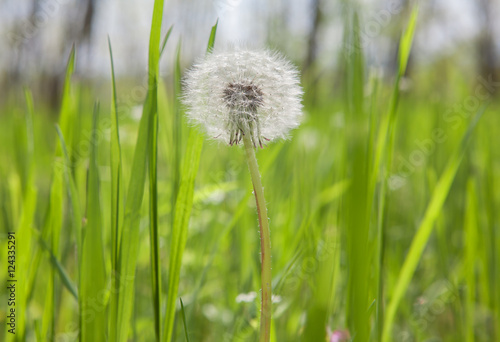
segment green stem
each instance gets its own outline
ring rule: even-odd
[[[259,342],[269,342],[270,338],[270,333],[272,310],[272,286],[271,263],[271,248],[270,233],[264,196],[263,188],[254,149],[254,146],[251,140],[249,131],[243,137],[247,160],[252,180],[256,202],[259,220],[261,244],[261,284],[262,284],[260,333]]]

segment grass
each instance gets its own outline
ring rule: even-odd
[[[3,233],[16,230],[18,295],[17,335],[0,332],[6,341],[105,341],[182,341],[256,341],[259,331],[259,294],[251,293],[260,287],[260,263],[258,229],[252,190],[242,149],[203,142],[205,137],[185,122],[178,100],[184,64],[180,42],[174,50],[169,39],[172,27],[161,40],[162,1],[156,1],[150,40],[148,92],[139,124],[117,100],[130,89],[114,75],[113,60],[126,57],[111,54],[109,97],[99,97],[100,106],[93,106],[98,91],[73,79],[77,54],[74,48],[69,56],[58,118],[28,89],[1,106],[8,115],[0,115],[0,144],[9,147],[0,153],[0,228]],[[446,341],[492,341],[500,338],[499,247],[499,195],[495,190],[500,181],[499,152],[495,147],[498,133],[500,104],[493,94],[471,111],[452,112],[453,117],[444,115],[456,102],[463,103],[477,86],[452,65],[446,72],[459,81],[439,84],[451,97],[442,96],[433,79],[434,69],[411,74],[414,86],[408,90],[402,89],[414,33],[419,21],[415,8],[407,19],[407,29],[402,30],[397,69],[391,81],[370,75],[361,46],[358,15],[352,10],[346,16],[344,47],[342,70],[334,74],[343,81],[334,84],[326,75],[313,84],[304,82],[306,119],[289,141],[275,143],[257,152],[272,230],[273,306],[271,341],[324,341],[327,327],[333,330],[348,329],[354,341],[420,341],[434,339]],[[161,54],[175,54],[174,79],[163,79],[158,75]],[[207,33],[209,50],[214,44],[217,24]],[[6,305],[0,306],[0,322],[4,324]],[[1,290],[1,302],[6,303],[7,291]],[[6,240],[1,238],[0,247],[5,252]],[[0,280],[6,281],[6,272],[0,272]],[[3,265],[7,254],[2,252],[0,256]]]

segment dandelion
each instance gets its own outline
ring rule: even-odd
[[[267,50],[255,51],[239,49],[229,52],[215,52],[208,55],[187,72],[184,82],[184,91],[183,102],[187,108],[186,114],[190,121],[203,127],[209,136],[232,145],[240,143],[244,134],[248,132],[253,145],[263,147],[265,141],[287,138],[290,130],[298,126],[302,113],[301,97],[303,93],[299,83],[299,74],[295,67],[278,53],[274,53]]]
[[[243,141],[254,190],[259,220],[261,243],[261,299],[260,342],[268,342],[270,338],[270,330],[272,310],[272,301],[271,248],[269,227],[263,189],[254,148],[264,146],[266,141],[287,138],[290,131],[298,126],[302,112],[301,98],[303,93],[299,83],[299,74],[292,64],[279,54],[265,50],[255,51],[238,49],[228,52],[217,52],[209,54],[187,72],[184,82],[184,93],[182,97],[188,119],[193,123],[202,126],[209,136],[232,145],[237,145]]]

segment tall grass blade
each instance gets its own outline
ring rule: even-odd
[[[50,194],[48,216],[42,232],[42,237],[49,242],[49,246],[56,258],[60,258],[59,246],[63,215],[63,172],[61,164],[54,164]],[[74,70],[75,60],[75,48],[73,45],[68,61],[66,71],[59,122],[62,131],[65,137],[72,141],[73,134],[72,129],[72,123],[75,116],[75,103],[72,92],[71,79]],[[43,338],[53,339],[54,330],[55,302],[56,297],[55,290],[55,271],[52,267],[49,272],[49,278],[48,283],[45,287],[46,292],[44,309],[40,333]],[[36,266],[31,273],[28,287],[30,295],[32,292],[42,253],[40,248],[35,256],[33,263]],[[61,146],[57,144],[55,155],[57,159],[61,156]]]
[[[483,106],[476,115],[471,123],[462,139],[460,144],[450,158],[433,192],[430,202],[427,207],[424,216],[412,241],[410,248],[398,277],[389,303],[387,309],[382,334],[382,342],[386,342],[391,341],[391,336],[392,328],[397,309],[406,291],[432,232],[433,228],[446,199],[456,174],[464,155],[467,145],[478,122],[487,107]]]
[[[34,152],[34,135],[33,126],[34,108],[32,94],[28,89],[25,89],[25,96],[27,108],[25,116],[26,127],[27,149],[25,152],[26,168],[26,178],[25,191],[23,195],[23,207],[17,231],[17,237],[18,241],[17,248],[17,259],[18,271],[21,279],[29,279],[29,272],[32,253],[31,247],[32,241],[33,222],[36,208],[37,198],[37,188],[34,179],[34,173],[35,167],[33,158]],[[28,283],[25,281],[18,283],[19,289],[17,296],[17,307],[20,312],[26,312],[27,308],[29,291]],[[17,333],[19,340],[25,339],[26,321],[26,315],[19,315],[17,319]]]
[[[63,186],[62,171],[55,166],[54,170],[50,193],[48,215],[46,225],[43,230],[42,237],[48,241],[50,247],[57,259],[59,256],[59,237],[62,226],[63,210]],[[55,272],[54,268],[50,268],[48,282],[45,287],[45,302],[43,312],[41,330],[41,334],[44,340],[49,340],[53,339],[54,329],[55,324],[54,320],[55,312]],[[35,264],[38,267],[40,261],[35,259]],[[32,279],[34,285],[35,278]],[[35,268],[34,272],[38,271]]]
[[[465,304],[465,310],[464,314],[465,318],[465,342],[471,342],[475,341],[474,331],[476,298],[476,265],[478,258],[479,252],[477,248],[478,238],[478,219],[477,196],[476,185],[472,177],[468,180],[466,189],[467,199],[467,203],[464,222],[464,244],[465,248],[464,259],[464,273],[466,285]]]
[[[80,341],[85,342],[91,342],[106,341],[107,319],[106,302],[104,302],[104,295],[107,290],[107,282],[104,257],[103,234],[103,223],[100,205],[100,184],[97,159],[98,153],[99,108],[97,103],[94,108],[93,125],[93,131],[92,138],[90,142],[90,150],[87,187],[87,225],[84,232],[82,240],[83,247],[82,252],[81,268],[80,293],[81,298],[80,303],[81,324]]]
[[[63,284],[66,288],[78,302],[79,301],[77,288],[64,268],[64,267],[55,256],[50,248],[47,243],[40,237],[39,242],[44,249],[49,254],[49,258],[52,265],[55,269],[59,275]]]
[[[187,327],[185,311],[184,306],[182,299],[183,298],[180,298],[181,310],[183,322],[184,331],[186,339],[187,342],[189,342],[189,336]]]
[[[75,59],[76,53],[75,46],[73,45],[68,61],[66,71],[63,91],[61,107],[59,121],[59,125],[71,151],[73,151],[73,132],[75,117],[76,119],[75,106],[76,104],[73,97],[71,83],[71,78],[73,74],[75,66]]]
[[[65,140],[62,132],[59,126],[56,124],[56,130],[59,138],[59,142],[61,146],[63,157],[63,170],[71,208],[71,221],[76,238],[77,246],[77,253],[79,262],[81,261],[81,257],[82,245],[81,241],[82,237],[82,214],[78,191],[73,177],[69,166],[71,163]]]
[[[182,260],[182,256],[186,245],[188,225],[193,202],[194,190],[194,184],[200,160],[203,143],[203,136],[193,128],[190,132],[183,164],[180,185],[175,206],[174,218],[170,248],[170,255],[169,272],[167,296],[167,305],[164,329],[164,341],[171,342],[173,335],[175,316],[175,306],[178,290]],[[211,30],[207,51],[213,48],[217,26],[217,22]],[[176,71],[177,82],[180,81],[180,45],[177,52]],[[178,89],[180,95],[180,83],[178,83]],[[178,107],[176,111],[181,111]]]
[[[212,51],[215,43],[216,34],[218,25],[218,18],[215,24],[211,29],[211,30],[208,43],[206,52],[208,53]]]
[[[376,305],[377,319],[377,336],[380,340],[383,328],[384,313],[383,292],[384,288],[383,275],[384,254],[383,256],[385,236],[384,231],[384,226],[386,207],[386,197],[388,177],[391,169],[394,147],[395,129],[400,92],[400,81],[405,73],[410,53],[414,35],[418,13],[418,6],[415,6],[412,11],[408,26],[401,38],[399,52],[399,67],[394,85],[387,115],[383,119],[378,137],[377,146],[372,173],[370,181],[368,212],[371,212],[374,199],[375,190],[379,175],[383,155],[386,154],[386,160],[385,171],[379,196],[377,222],[377,300]]]
[[[155,0],[153,14],[149,46],[148,81],[148,92],[144,106],[137,140],[125,207],[124,220],[120,238],[119,267],[118,273],[120,290],[118,296],[116,333],[117,341],[122,342],[127,341],[133,303],[135,270],[137,261],[139,238],[139,225],[146,174],[146,169],[153,119],[157,111],[157,85],[159,74],[159,61],[161,28],[164,0]]]
[[[176,51],[176,54],[174,70],[174,84],[173,117],[172,122],[173,152],[173,185],[171,199],[171,203],[172,213],[175,206],[176,200],[178,195],[180,180],[181,157],[182,149],[182,124],[180,106],[179,96],[181,92],[181,57],[181,51],[182,41],[179,40]],[[172,225],[174,218],[172,215]]]
[[[69,155],[62,131],[58,125],[56,125],[56,129],[59,139],[59,141],[64,159],[62,165],[71,208],[71,222],[73,230],[75,234],[77,245],[78,280],[79,288],[81,288],[82,282],[80,271],[81,271],[82,250],[82,238],[83,234],[82,227],[82,219],[83,219],[77,187],[70,168],[71,163]],[[77,296],[79,307],[79,321],[81,327],[81,317],[82,319],[81,309],[83,306],[81,301],[81,297]],[[51,259],[54,264],[53,259],[57,261],[55,257]],[[42,236],[39,241],[44,241]]]
[[[157,170],[158,148],[159,115],[158,114],[159,101],[157,97],[155,114],[154,112],[150,141],[150,153],[148,161],[149,169],[150,199],[150,246],[151,274],[151,283],[153,300],[156,341],[161,341],[161,269],[159,243],[158,210]],[[171,33],[173,26],[171,26],[168,31],[164,39],[160,52],[160,58],[165,48]],[[161,81],[158,77],[156,87],[156,95],[162,90]]]
[[[172,25],[167,32],[161,45],[160,54],[160,59],[163,54],[167,43],[172,31],[173,27],[173,25]]]
[[[108,44],[110,57],[112,86],[111,109],[111,145],[110,150],[111,172],[111,287],[112,289],[110,297],[109,314],[109,328],[108,326],[109,337],[111,341],[116,340],[117,310],[118,295],[117,286],[118,262],[119,258],[120,242],[121,233],[120,229],[122,221],[123,213],[120,209],[122,205],[121,198],[122,182],[122,173],[121,150],[119,131],[119,124],[117,98],[116,81],[115,77],[113,56],[111,43],[108,36]]]
[[[194,185],[195,178],[197,173],[203,144],[203,136],[199,134],[196,130],[191,130],[188,140],[186,154],[183,162],[181,183],[178,198],[176,203],[170,248],[170,255],[167,302],[164,332],[164,341],[170,342],[172,338],[175,316],[175,307],[180,277],[182,258],[186,243],[187,237],[187,230],[193,201]]]
[[[349,17],[349,26],[345,27],[351,32],[348,37],[350,45],[356,47],[349,55],[346,68],[347,72],[347,107],[349,119],[347,125],[348,133],[350,138],[348,148],[350,152],[349,161],[345,167],[352,184],[347,191],[345,204],[346,221],[347,259],[349,260],[348,291],[346,307],[346,320],[350,331],[359,341],[368,341],[370,332],[368,307],[370,303],[368,299],[368,285],[370,256],[368,246],[369,218],[366,208],[368,204],[367,195],[368,188],[367,173],[367,165],[368,161],[366,136],[368,136],[368,129],[364,105],[364,59],[361,41],[358,14],[354,10]],[[320,311],[322,320],[326,321],[326,310]]]
[[[161,273],[160,262],[158,222],[158,200],[157,177],[158,142],[158,112],[157,107],[153,114],[151,131],[148,163],[149,168],[150,206],[150,253],[151,275],[151,287],[152,291],[154,312],[155,331],[157,342],[161,337],[160,315],[161,311]]]

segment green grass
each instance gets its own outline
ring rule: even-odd
[[[53,111],[30,90],[14,89],[12,99],[2,105],[0,120],[0,165],[0,261],[6,265],[6,231],[17,231],[17,312],[17,336],[0,331],[1,341],[106,341],[193,341],[254,341],[258,338],[260,301],[250,293],[260,288],[260,243],[252,189],[243,150],[209,141],[185,120],[178,99],[185,62],[182,57],[182,45],[171,43],[172,27],[161,40],[162,1],[156,1],[150,38],[148,91],[140,123],[131,118],[130,109],[120,107],[120,96],[131,90],[125,81],[115,78],[113,61],[127,57],[114,55],[109,42],[111,79],[107,84],[108,97],[73,76],[78,55],[74,48],[69,56],[59,111]],[[257,152],[272,231],[273,294],[280,297],[273,305],[271,341],[324,341],[327,328],[348,330],[355,341],[422,341],[436,339],[444,341],[496,341],[500,336],[500,280],[499,215],[500,153],[497,148],[500,102],[493,96],[469,113],[447,120],[443,113],[473,94],[476,84],[450,63],[447,72],[453,82],[435,82],[436,65],[411,73],[413,88],[402,89],[415,31],[420,21],[415,8],[405,19],[407,28],[401,28],[398,62],[392,78],[381,78],[367,68],[360,38],[358,13],[348,10],[344,38],[343,66],[320,75],[304,75],[306,119],[288,141],[277,142]],[[174,55],[174,75],[170,78],[160,78],[159,59],[164,54]],[[207,33],[209,51],[214,44],[217,24]],[[6,304],[0,306],[0,323],[5,326]],[[0,290],[0,302],[7,303],[7,291]],[[0,272],[0,279],[4,284],[7,272]],[[93,107],[97,97],[102,105]]]

